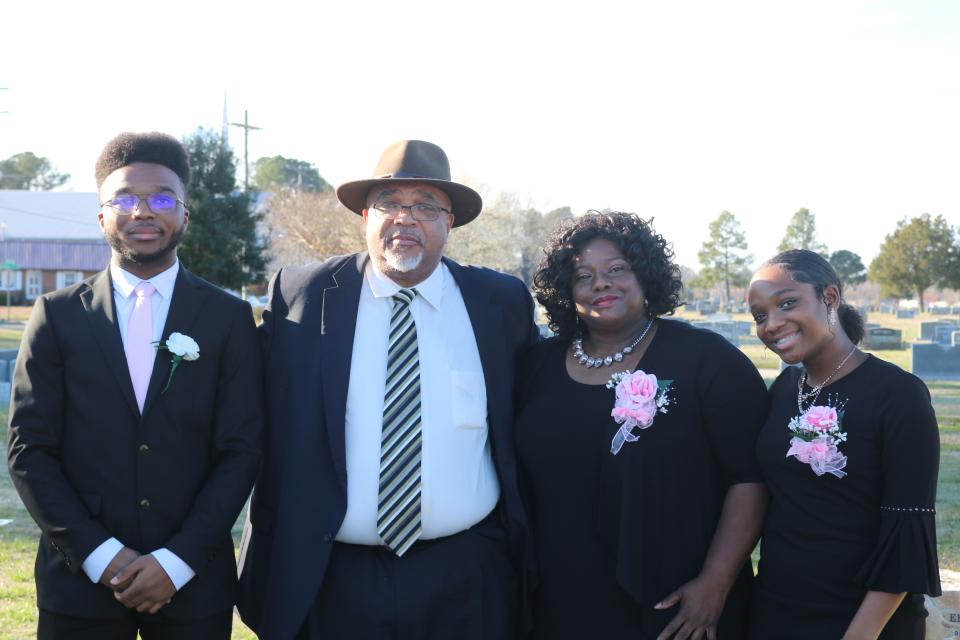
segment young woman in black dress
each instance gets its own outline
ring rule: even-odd
[[[517,448],[539,566],[539,586],[533,594],[534,637],[553,640],[594,638],[743,640],[752,572],[747,558],[760,532],[766,496],[754,458],[755,439],[768,410],[766,388],[753,365],[720,335],[661,317],[679,306],[680,277],[667,242],[636,215],[589,213],[558,229],[549,242],[545,258],[535,278],[536,292],[558,336],[532,348],[522,363],[518,397]],[[612,376],[633,371],[615,390],[606,386]]]
[[[787,363],[804,365],[784,369],[771,388],[771,411],[757,443],[758,457],[772,497],[761,541],[761,557],[751,612],[750,638],[757,640],[821,638],[919,640],[924,637],[923,593],[940,595],[934,517],[939,451],[938,430],[928,391],[920,379],[855,347],[863,335],[863,322],[855,310],[843,302],[841,282],[826,259],[811,251],[791,250],[774,257],[754,274],[748,296],[759,338]]]

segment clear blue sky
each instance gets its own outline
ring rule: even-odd
[[[821,239],[831,249],[850,248],[869,260],[899,218],[930,212],[960,225],[960,2],[817,0],[802,2],[461,2],[451,1],[302,3],[298,2],[17,2],[5,4],[0,32],[0,102],[0,153],[0,158],[30,149],[74,175],[68,188],[93,191],[93,161],[106,140],[121,130],[162,130],[181,137],[201,125],[219,128],[225,90],[231,121],[242,119],[244,108],[263,130],[251,134],[251,158],[279,154],[311,161],[332,184],[368,175],[382,149],[393,140],[415,137],[435,141],[448,150],[456,177],[498,191],[513,191],[537,207],[614,208],[655,216],[658,229],[674,243],[681,262],[695,268],[708,223],[726,208],[741,220],[757,260],[771,256],[793,211],[806,206],[817,216]],[[235,147],[241,145],[240,130],[231,130]]]

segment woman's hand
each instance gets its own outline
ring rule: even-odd
[[[656,640],[716,640],[716,626],[722,612],[728,590],[722,586],[721,581],[711,580],[702,573],[694,579],[686,583],[660,601],[654,608],[665,609],[680,605],[675,616]]]

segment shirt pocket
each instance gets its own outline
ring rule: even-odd
[[[482,373],[453,371],[451,377],[451,412],[454,428],[459,429],[487,429],[487,409],[485,383]]]

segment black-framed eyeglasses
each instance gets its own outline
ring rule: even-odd
[[[414,220],[421,221],[435,221],[439,216],[441,212],[451,213],[448,209],[427,203],[420,203],[412,205],[404,205],[393,202],[384,202],[375,204],[370,207],[378,217],[385,219],[394,219],[399,216],[404,209],[407,209]]]
[[[130,215],[139,208],[141,202],[146,202],[148,208],[157,215],[171,213],[179,203],[185,207],[185,203],[169,193],[160,192],[141,196],[133,194],[121,194],[99,205],[108,206],[115,210],[120,215]]]

